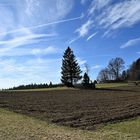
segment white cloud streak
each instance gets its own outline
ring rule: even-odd
[[[30,29],[36,29],[44,27],[53,25],[63,23],[72,21],[82,19],[83,17],[83,13],[82,15],[78,17],[72,18],[61,20],[56,21],[44,24],[36,25],[35,26],[25,27],[14,30],[9,31],[5,32],[1,32],[0,35],[2,35],[14,33],[24,31],[25,29],[26,28],[29,30]]]
[[[0,41],[0,45],[1,45],[4,47],[0,49],[0,52],[4,52],[10,49],[11,49],[25,45],[31,44],[35,43],[34,44],[39,42],[40,40],[40,38],[44,38],[48,37],[57,36],[54,34],[30,34],[28,35],[23,36],[19,37],[18,37],[5,41]]]
[[[111,1],[112,0],[92,0],[90,8],[88,10],[89,15],[93,15],[96,10],[99,10],[108,5]]]
[[[133,46],[139,43],[140,45],[140,38],[138,38],[130,40],[124,44],[120,47],[121,49],[126,48],[132,46]]]
[[[44,49],[35,48],[31,50],[31,54],[36,55],[42,55],[40,56],[47,54],[53,54],[55,53],[59,54],[57,53],[61,51],[55,47],[51,46],[50,46],[48,47],[47,47]],[[59,50],[59,51],[58,52],[58,50]]]
[[[126,27],[130,27],[139,22],[140,20],[140,1],[138,0],[126,0],[121,2],[120,2],[112,5],[105,9],[103,13],[97,18],[98,20],[99,25],[103,27],[103,28],[107,28],[113,30],[120,28]]]
[[[82,37],[86,36],[91,28],[92,28],[93,24],[93,20],[91,20],[89,19],[88,21],[79,28],[75,30],[77,31],[74,31],[78,33],[80,37]]]
[[[0,32],[3,33],[7,32],[10,30],[16,30],[17,28],[24,27],[32,27],[38,25],[42,25],[45,23],[52,23],[53,21],[57,21],[63,19],[71,10],[73,6],[73,0],[66,0],[68,1],[62,0],[40,0],[42,1],[34,0],[21,0],[23,1],[17,0],[11,0],[13,1],[6,0],[2,0],[0,3],[2,5],[0,9],[0,15],[1,19],[0,24]],[[6,5],[8,4],[9,6]]]
[[[37,57],[46,55],[55,54],[62,53],[62,50],[57,48],[53,46],[44,47],[40,46],[41,47],[31,48],[19,48],[9,49],[8,51],[8,48],[5,52],[4,50],[0,49],[0,58],[4,56],[5,57],[25,56],[35,56]]]
[[[80,65],[84,65],[87,61],[83,59],[78,57],[77,60]]]
[[[113,34],[113,30],[114,32],[117,30],[122,28],[126,28],[131,27],[140,22],[140,0],[127,0],[121,1],[103,0],[92,0],[88,10],[87,11],[88,15],[87,16],[88,20],[93,20],[94,18],[94,25],[96,29],[99,29],[104,30],[105,34],[104,32],[103,37],[111,37]],[[92,30],[92,28],[91,28],[88,30]]]
[[[68,44],[72,44],[73,43],[79,39],[80,39],[80,36],[79,36],[77,37],[76,37],[72,39],[69,41],[68,40]]]
[[[95,36],[98,32],[96,32],[92,34],[87,38],[87,42],[88,41]]]
[[[97,69],[101,68],[101,65],[94,65],[96,66],[92,66],[91,69]]]
[[[75,32],[76,33],[78,33],[78,36],[74,38],[69,41],[68,40],[68,44],[72,44],[73,43],[82,37],[86,37],[84,36],[88,35],[89,32],[93,25],[93,20],[90,20],[90,18],[87,22],[82,25],[81,26],[81,27],[76,29]],[[83,15],[83,14],[82,13],[82,15]]]

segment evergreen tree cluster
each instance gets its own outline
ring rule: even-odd
[[[135,81],[136,81],[140,80],[140,58],[138,59],[132,63],[132,64],[128,70],[127,70],[129,73],[129,79]]]
[[[20,90],[25,89],[33,89],[46,88],[51,88],[58,87],[62,87],[65,85],[63,84],[52,84],[52,83],[51,81],[48,85],[47,83],[41,84],[35,84],[21,85],[16,87],[10,88],[8,89],[11,90],[19,90],[22,89]]]
[[[83,80],[82,79],[82,84],[83,88],[94,89],[95,88],[95,84],[97,84],[97,82],[96,81],[92,82],[89,77],[87,73],[84,73]]]
[[[95,83],[91,81],[87,73],[84,74],[83,79],[81,75],[82,72],[74,54],[70,47],[68,47],[65,51],[63,56],[62,63],[62,69],[61,67],[62,71],[61,70],[62,77],[61,75],[61,80],[63,84],[69,87],[74,87],[74,86],[78,81],[82,79],[82,86],[80,87],[87,88],[95,88]]]

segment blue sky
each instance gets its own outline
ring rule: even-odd
[[[135,60],[140,57],[140,0],[0,0],[0,72],[0,88],[6,88],[22,84],[37,83],[45,83],[51,81],[56,84],[60,82],[61,61],[64,50],[69,46],[72,48],[83,71],[85,70],[84,66],[86,62],[90,69],[89,76],[90,74],[92,80],[95,79],[99,71],[106,66],[111,58],[118,57],[122,57],[125,61],[126,68]]]

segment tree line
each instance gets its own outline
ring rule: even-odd
[[[87,70],[82,77],[82,72],[74,54],[71,48],[69,46],[65,51],[62,59],[61,76],[61,84],[52,84],[52,82],[51,81],[48,85],[47,83],[43,84],[38,84],[20,85],[21,86],[10,88],[13,89],[28,89],[43,88],[60,87],[65,86],[70,87],[74,87],[80,79],[79,86],[80,84],[80,88],[90,88],[94,89],[95,87],[95,83],[96,85],[98,80],[98,82],[122,82],[130,80],[140,80],[140,59],[137,60],[132,63],[129,68],[125,70],[125,63],[123,59],[119,57],[118,57],[111,59],[106,67],[100,71],[97,77],[97,80],[91,81],[91,80],[88,74],[88,68],[86,68]]]
[[[62,75],[61,78],[61,82],[68,87],[74,87],[79,80],[82,80],[82,83],[80,87],[87,88],[95,88],[95,81],[93,82],[91,81],[89,76],[88,73],[85,72],[83,77],[81,74],[82,72],[79,65],[73,52],[71,48],[69,47],[65,50],[62,61],[62,65],[61,70],[62,68],[61,75]]]
[[[130,67],[126,72],[127,74],[128,72],[129,78],[129,79],[135,81],[136,80],[140,80],[140,58],[138,59],[132,63]]]
[[[45,88],[49,88],[62,87],[65,85],[63,84],[53,84],[51,81],[48,85],[47,83],[41,84],[43,83],[39,84],[33,83],[35,84],[31,83],[33,84],[21,85],[16,87],[10,88],[8,89],[11,90],[18,90],[22,89],[20,90],[25,89],[32,89]]]
[[[128,69],[125,69],[125,65],[124,65],[125,63],[123,59],[118,57],[116,58],[114,58],[110,60],[106,68],[102,69],[99,73],[97,79],[97,81],[102,82],[118,82],[135,81],[139,81],[140,79],[140,58],[135,61],[130,65]]]
[[[92,82],[87,72],[86,71],[82,77],[81,74],[82,72],[74,54],[70,47],[68,47],[64,53],[64,55],[62,61],[62,70],[61,74],[62,74],[61,80],[63,84],[69,87],[74,87],[74,85],[78,82],[76,81],[82,80],[81,85],[81,86],[85,88],[95,88],[95,84],[98,82],[106,83],[107,82],[127,82],[128,80],[135,81],[140,80],[140,58],[135,61],[130,65],[128,69],[125,69],[125,62],[122,58],[118,57],[114,58],[111,59],[106,67],[100,71],[97,77],[97,81]]]
[[[71,48],[69,47],[65,50],[62,61],[61,74],[61,82],[63,83],[59,84],[52,84],[52,82],[49,83],[51,84],[44,83],[46,84],[35,84],[21,85],[16,87],[10,88],[10,90],[27,89],[45,88],[60,87],[66,86],[69,87],[74,87],[77,83],[79,80],[83,79],[82,82],[82,86],[85,88],[95,88],[95,82],[92,82],[89,77],[87,73],[84,73],[84,76],[81,75],[82,72],[79,65],[73,52]],[[81,85],[80,86],[81,88]]]

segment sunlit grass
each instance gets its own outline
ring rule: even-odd
[[[62,87],[56,87],[54,88],[43,88],[31,89],[27,89],[13,90],[6,90],[4,91],[17,92],[15,91],[19,92],[22,91],[20,92],[24,91],[28,91],[26,92],[31,91],[45,91],[58,90],[70,90],[68,89],[72,90],[73,89],[74,91],[74,88]]]
[[[130,120],[125,121],[113,124],[110,124],[104,127],[104,129],[109,130],[111,130],[112,132],[112,130],[116,132],[121,133],[128,135],[134,135],[140,138],[140,117]]]
[[[105,83],[101,84],[97,84],[96,87],[99,88],[110,88],[115,87],[128,86],[128,83]]]
[[[18,91],[16,92],[21,91],[21,92],[24,91],[28,91],[26,92],[31,91],[44,91],[59,90],[70,90],[68,89],[73,90],[78,89],[76,88],[61,87],[55,87],[53,88],[43,88],[31,89],[27,89],[13,90],[5,90],[8,91],[13,92]],[[104,83],[102,84],[96,84],[96,88],[111,88],[115,87],[128,86],[128,83]]]

